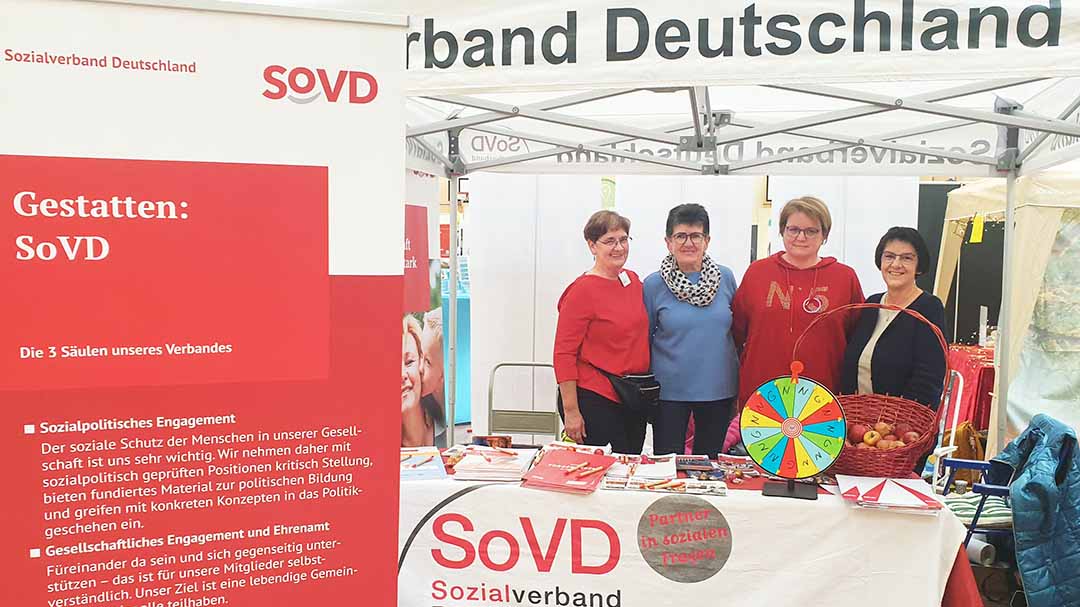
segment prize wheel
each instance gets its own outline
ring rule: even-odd
[[[776,378],[759,386],[748,400],[741,415],[740,426],[742,440],[752,460],[770,474],[790,480],[809,478],[822,473],[837,459],[843,447],[846,434],[846,422],[841,405],[831,391],[813,380],[793,374]]]

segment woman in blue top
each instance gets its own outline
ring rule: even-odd
[[[669,252],[660,269],[644,279],[643,290],[649,324],[652,370],[661,385],[660,401],[654,424],[654,453],[683,453],[689,417],[693,412],[695,422],[694,453],[714,457],[721,451],[737,389],[738,359],[730,329],[732,321],[731,302],[736,290],[736,282],[730,269],[715,262],[705,254],[710,241],[708,212],[700,204],[682,204],[671,209],[667,218],[665,239]]]

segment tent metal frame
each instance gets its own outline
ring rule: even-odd
[[[689,96],[691,120],[655,128],[645,128],[565,114],[555,110],[635,92],[643,89],[607,89],[578,93],[528,105],[515,105],[462,95],[431,95],[423,98],[463,108],[485,110],[479,115],[451,118],[407,128],[407,135],[442,164],[450,181],[450,319],[448,325],[449,380],[447,410],[451,433],[455,414],[458,254],[457,226],[459,179],[469,173],[514,164],[519,164],[577,150],[603,154],[705,175],[722,175],[859,145],[991,166],[1007,180],[1002,303],[999,318],[999,341],[995,353],[999,370],[998,403],[991,423],[997,428],[997,451],[1004,446],[1010,358],[1008,334],[1018,328],[1008,326],[1009,302],[1016,270],[1010,260],[1015,238],[1015,181],[1022,164],[1053,135],[1080,137],[1080,126],[1065,119],[1080,108],[1079,97],[1053,118],[1022,111],[1021,105],[1000,98],[993,112],[944,104],[947,100],[1043,80],[1035,77],[974,82],[907,97],[897,97],[823,85],[762,85],[769,88],[819,97],[857,102],[858,106],[770,124],[741,119],[730,112],[713,110],[708,87],[700,86],[665,89],[659,92],[686,91]],[[616,144],[639,140],[670,144],[682,151],[712,151],[714,160],[721,145],[782,133],[824,141],[821,145],[764,158],[723,164],[700,163],[653,156],[615,148]],[[999,145],[994,156],[972,155],[895,142],[903,138],[966,126],[977,123],[999,126]],[[458,151],[459,134],[465,129],[516,137],[549,145],[553,148],[466,165]],[[946,117],[947,121],[884,133],[859,136],[815,128],[857,118],[899,110]],[[574,140],[490,124],[513,118],[524,118],[601,133],[607,137],[590,140]],[[446,132],[450,154],[440,154],[423,136]],[[1040,135],[1021,152],[1017,146],[1019,130],[1037,131]]]

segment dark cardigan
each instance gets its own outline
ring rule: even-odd
[[[899,313],[881,335],[871,358],[871,374],[874,393],[901,397],[925,404],[936,410],[940,403],[946,369],[944,354],[938,341],[930,327],[905,313]],[[874,330],[879,314],[879,309],[863,309],[859,317],[856,326],[848,341],[842,368],[841,393],[856,393],[858,389],[858,367],[859,359]],[[944,308],[941,301],[931,293],[923,292],[907,308],[923,315],[944,332]],[[867,303],[880,303],[883,293],[867,297]]]

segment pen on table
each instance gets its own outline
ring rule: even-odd
[[[565,470],[564,474],[568,475],[583,468],[589,464],[586,462],[582,462]]]
[[[411,464],[412,469],[413,468],[417,468],[433,460],[435,456],[430,456],[417,463]]]

